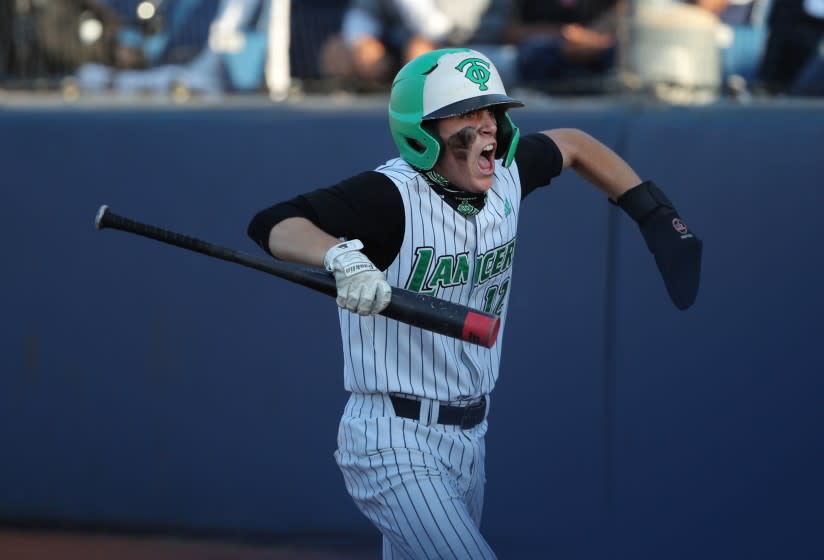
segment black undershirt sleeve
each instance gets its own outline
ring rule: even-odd
[[[389,178],[375,171],[368,171],[352,177],[330,187],[312,191],[274,205],[257,213],[250,222],[247,232],[250,238],[268,253],[268,234],[278,222],[290,217],[302,217],[308,219],[324,231],[335,237],[350,239],[360,239],[364,245],[363,253],[380,269],[385,270],[393,262],[399,252],[403,239],[405,222],[402,198],[397,188]]]
[[[541,133],[533,133],[520,138],[515,157],[521,182],[522,192],[522,199],[538,188],[549,184],[553,178],[559,176],[563,168],[563,158],[558,147],[552,139]]]

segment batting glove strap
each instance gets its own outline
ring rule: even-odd
[[[653,254],[658,269],[661,275],[670,298],[678,309],[685,310],[693,304],[697,296],[699,286],[703,243],[684,223],[668,197],[650,180],[630,189],[615,201],[638,225],[649,251]]]
[[[337,296],[336,301],[339,307],[361,315],[371,315],[379,313],[385,309],[391,300],[391,288],[384,275],[360,250],[364,245],[358,240],[352,240],[337,245],[329,249],[324,260],[325,268],[334,273],[337,289]]]
[[[330,248],[325,255],[324,260],[324,265],[327,271],[335,273],[336,267],[341,265],[335,263],[336,259],[340,256],[348,252],[359,251],[364,247],[362,242],[356,238],[352,240],[344,241]]]

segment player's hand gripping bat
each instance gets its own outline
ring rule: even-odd
[[[128,232],[265,272],[305,286],[335,298],[337,291],[334,277],[323,269],[270,258],[258,257],[158,227],[140,222],[113,213],[104,205],[99,209],[95,219],[96,229],[110,228]],[[413,326],[489,348],[495,344],[500,325],[500,317],[427,295],[393,287],[390,304],[379,314]]]

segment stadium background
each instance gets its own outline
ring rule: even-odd
[[[349,500],[332,457],[337,420],[346,396],[341,386],[339,336],[329,299],[267,275],[116,232],[95,232],[93,216],[103,202],[117,212],[253,253],[244,231],[250,215],[264,204],[371,167],[395,154],[385,121],[385,97],[304,93],[276,103],[260,92],[209,99],[74,93],[65,80],[33,75],[10,81],[0,95],[0,164],[3,170],[4,261],[0,369],[0,557],[54,557],[185,558],[257,557],[378,558],[378,538]],[[822,554],[824,363],[820,350],[824,257],[819,243],[824,103],[781,99],[678,106],[639,96],[549,97],[522,92],[529,106],[516,114],[523,131],[571,125],[586,130],[614,148],[641,172],[662,184],[706,244],[702,288],[694,308],[681,313],[671,305],[636,228],[573,174],[562,177],[524,207],[502,373],[491,412],[485,533],[502,558],[820,558]]]

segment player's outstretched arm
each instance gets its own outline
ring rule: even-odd
[[[543,132],[557,144],[563,158],[563,167],[573,169],[584,178],[607,195],[611,202],[619,206],[637,223],[648,248],[653,255],[671,299],[678,309],[685,310],[695,302],[699,286],[703,243],[684,223],[673,204],[660,188],[651,181],[642,181],[635,171],[614,151],[584,132],[574,129],[555,129]]]
[[[563,169],[571,168],[594,186],[603,192],[613,201],[633,187],[641,183],[640,177],[620,156],[607,146],[588,134],[578,129],[554,129],[541,132],[553,140],[558,147],[563,159]]]

